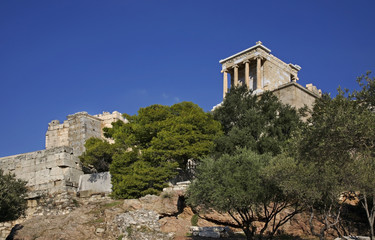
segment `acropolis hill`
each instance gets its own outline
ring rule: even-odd
[[[126,122],[120,113],[116,111],[112,113],[105,112],[97,115],[90,115],[84,111],[71,115],[62,123],[57,120],[50,121],[46,135],[45,149],[38,151],[16,155],[0,158],[0,168],[7,173],[14,173],[16,177],[28,181],[27,185],[30,190],[29,198],[38,198],[44,193],[69,192],[77,191],[79,177],[83,174],[81,165],[78,157],[84,152],[84,143],[88,138],[93,137],[105,139],[102,131],[104,127],[111,127],[111,123],[120,120]],[[244,85],[253,90],[255,94],[261,95],[266,90],[272,91],[283,103],[299,108],[305,105],[311,107],[315,99],[321,95],[321,91],[311,84],[307,84],[305,88],[298,83],[298,72],[302,69],[297,65],[284,62],[271,54],[271,50],[264,46],[261,42],[257,42],[254,46],[221,60],[223,77],[223,98],[227,93],[230,86],[239,86]]]

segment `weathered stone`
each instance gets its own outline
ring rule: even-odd
[[[96,231],[97,234],[103,233],[105,230],[106,229],[101,228],[97,228]]]
[[[344,237],[339,238],[341,237],[335,238],[335,240],[370,240],[370,237],[364,236],[342,236]]]
[[[6,222],[2,225],[5,227],[11,227],[12,226],[11,223],[7,222]]]
[[[229,235],[233,234],[229,227],[213,226],[215,227],[203,227],[191,226],[190,229],[190,233],[194,236],[206,237],[215,238],[224,238],[229,237]]]
[[[111,176],[109,172],[104,172],[102,173],[97,173],[81,175],[79,179],[78,192],[81,198],[82,197],[88,197],[95,193],[108,193],[112,192]]]
[[[116,111],[112,113],[105,112],[102,114],[91,116],[85,112],[81,112],[68,116],[68,120],[61,124],[57,119],[50,122],[46,135],[46,149],[38,151],[0,158],[0,168],[6,173],[14,173],[16,177],[27,181],[27,187],[30,189],[28,199],[34,199],[48,193],[65,192],[76,192],[79,181],[79,176],[83,174],[78,156],[83,153],[85,141],[91,137],[105,138],[102,131],[103,127],[111,127],[111,123],[118,120],[126,122],[119,112]],[[106,184],[104,188],[109,188]]]

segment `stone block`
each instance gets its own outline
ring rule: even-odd
[[[79,192],[83,192],[87,191],[99,193],[107,193],[112,192],[111,176],[108,171],[103,173],[98,173],[81,175],[79,179],[78,193]]]

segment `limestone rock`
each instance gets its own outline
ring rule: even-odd
[[[160,230],[159,215],[155,211],[151,211],[142,209],[128,212],[121,214],[116,217],[115,222],[120,231],[125,237],[125,239],[134,240],[167,240],[172,239],[173,236],[169,234],[163,233]]]

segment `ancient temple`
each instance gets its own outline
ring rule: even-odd
[[[241,86],[245,85],[249,89],[253,90],[254,94],[261,94],[265,91],[272,91],[283,103],[288,104],[297,108],[301,108],[305,105],[311,107],[316,98],[321,96],[321,91],[311,84],[308,84],[304,87],[296,82],[299,80],[298,73],[301,69],[301,67],[295,64],[289,63],[289,65],[271,54],[271,50],[263,45],[259,40],[255,45],[231,56],[221,60],[223,77],[223,99],[232,86]]]

